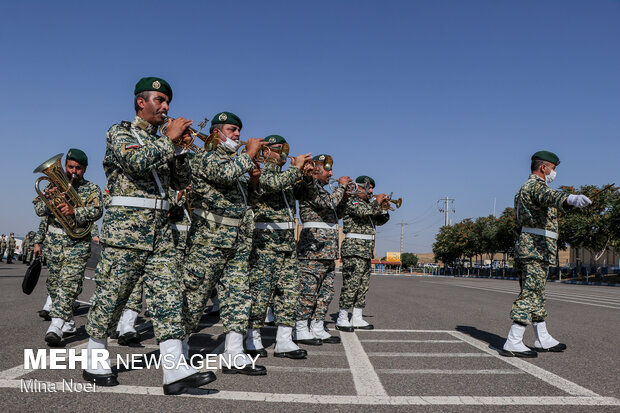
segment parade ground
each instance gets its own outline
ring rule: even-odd
[[[3,332],[0,336],[0,406],[6,412],[21,411],[90,412],[103,411],[335,411],[513,412],[528,411],[596,412],[620,411],[620,348],[619,344],[620,287],[573,285],[551,283],[547,285],[548,328],[551,334],[569,347],[564,353],[540,353],[536,359],[503,358],[498,354],[510,326],[509,310],[519,288],[517,281],[465,278],[373,275],[364,318],[376,328],[344,334],[334,329],[341,278],[337,275],[336,294],[327,323],[331,334],[340,336],[343,343],[304,347],[309,352],[306,361],[273,357],[274,327],[263,328],[263,336],[270,356],[257,362],[267,367],[268,375],[255,377],[217,373],[217,381],[181,396],[164,396],[161,387],[162,373],[156,369],[118,370],[119,387],[97,387],[92,391],[61,388],[63,382],[84,383],[79,369],[24,369],[24,349],[48,349],[43,340],[48,324],[37,315],[45,300],[46,267],[34,292],[29,297],[21,292],[21,284],[26,265],[0,263],[0,306]],[[191,337],[190,346],[193,353],[212,354],[223,352],[223,329],[217,317],[204,315],[200,333]],[[143,343],[136,347],[122,347],[113,339],[108,340],[111,358],[118,353],[147,355],[159,352],[148,318],[143,315],[137,320]],[[94,290],[94,281],[86,279],[79,300],[84,303],[76,311],[77,335],[64,339],[64,348],[83,349],[89,339],[84,330],[89,299]],[[36,387],[24,388],[29,383],[57,383],[57,391],[36,391]],[[529,327],[523,342],[533,346],[534,331]],[[88,270],[85,276],[94,277],[94,271]]]

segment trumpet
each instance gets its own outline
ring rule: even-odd
[[[395,199],[397,200],[392,199],[393,193],[393,191],[386,199],[385,197],[381,206],[384,210],[389,210],[393,211],[396,209],[389,204],[391,203],[392,205],[393,203],[396,208],[400,208],[402,204],[402,198]]]
[[[290,149],[289,144],[285,142],[277,149],[266,146],[259,151],[253,160],[259,163],[268,164],[276,164],[281,162],[285,162],[286,159],[292,159],[292,157],[288,156]],[[302,169],[302,174],[309,177],[316,173],[316,163],[312,160],[308,162],[311,166],[306,168],[305,165]],[[240,145],[238,149],[241,149],[241,154],[248,152],[246,149],[247,141],[239,141]],[[273,157],[267,155],[271,153],[277,153],[280,157],[280,161]]]
[[[201,128],[197,130],[188,126],[187,130],[193,139],[189,142],[185,143],[182,141],[173,141],[173,144],[179,148],[191,150],[195,152],[202,150],[204,150],[208,152],[214,150],[220,142],[219,136],[215,132],[208,135],[201,132],[208,122],[208,118],[205,118],[198,126]],[[166,133],[169,122],[174,119],[163,114],[164,122],[160,127],[160,134],[165,135]],[[204,142],[204,146],[201,148],[194,143],[197,138]]]

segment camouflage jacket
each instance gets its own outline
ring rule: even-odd
[[[372,259],[374,255],[375,239],[369,240],[354,238],[346,238],[346,234],[350,233],[359,234],[376,235],[375,227],[378,225],[384,225],[389,219],[389,213],[381,208],[379,204],[375,201],[369,202],[362,200],[358,195],[352,195],[345,203],[343,218],[343,231],[345,234],[345,238],[342,243],[341,252],[341,256],[357,256],[363,258]]]
[[[46,243],[60,246],[73,247],[79,246],[86,255],[90,249],[90,240],[92,236],[92,232],[85,236],[79,239],[72,238],[65,233],[61,234],[56,234],[48,231],[49,226],[64,231],[62,226],[44,202],[38,197],[33,201],[36,214],[41,217],[45,217],[45,230],[37,232],[34,242],[38,244]],[[75,208],[75,220],[78,225],[85,225],[96,222],[103,214],[103,203],[101,190],[98,185],[83,179],[80,182],[74,183],[73,187],[85,206]]]
[[[242,220],[239,226],[226,225],[207,220],[195,214],[192,217],[192,224],[189,235],[194,243],[216,246],[222,248],[233,248],[239,235],[251,238],[253,229],[253,213],[248,209],[247,198],[249,178],[246,173],[255,168],[255,164],[246,153],[236,157],[221,145],[211,152],[199,151],[192,160],[192,206],[195,212],[198,209],[215,214],[219,216]]]
[[[185,156],[175,157],[175,148],[170,139],[164,136],[160,137],[156,135],[157,127],[136,116],[133,121],[114,125],[107,131],[106,148],[103,164],[107,180],[106,189],[111,197],[120,196],[155,199],[167,198],[168,188],[183,189],[190,183],[190,168]],[[101,234],[101,244],[109,246],[131,248],[140,250],[153,251],[155,242],[162,236],[165,242],[173,242],[168,223],[168,210],[122,206],[109,206],[104,216]],[[161,193],[153,173],[155,171],[163,189]]]
[[[567,199],[569,194],[549,188],[543,179],[532,173],[526,182],[519,190],[515,196],[514,203],[516,212],[517,226],[518,230],[525,227],[544,229],[558,233],[558,221],[557,217],[558,209],[562,209],[562,205]],[[522,232],[517,239],[515,250],[515,258],[524,259],[536,259],[545,261],[552,265],[556,265],[557,240],[552,238],[530,233]]]
[[[16,247],[16,241],[14,237],[9,237],[7,243],[8,250],[9,249],[15,249]]]
[[[250,204],[254,212],[255,222],[290,223],[294,225],[296,213],[296,199],[301,201],[316,198],[316,186],[313,180],[304,179],[300,170],[292,165],[287,171],[281,171],[281,166],[273,164],[265,164],[261,171],[258,188],[250,192]],[[263,250],[267,250],[288,252],[295,251],[295,228],[288,230],[266,229],[255,229],[253,240],[253,247]]]
[[[7,244],[6,238],[4,238],[0,240],[0,249],[4,250],[5,248],[6,250]]]
[[[338,208],[344,197],[346,187],[338,186],[331,195],[326,189],[317,183],[317,195],[314,199],[299,202],[299,208],[300,218],[303,223],[312,222],[321,222],[331,224],[337,224],[339,219],[338,216]],[[297,254],[299,259],[338,259],[338,241],[339,233],[338,229],[306,228],[302,228],[297,246]]]

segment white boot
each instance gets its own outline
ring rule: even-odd
[[[50,325],[46,333],[45,337],[45,341],[51,346],[58,345],[61,341],[63,334],[62,330],[65,323],[63,319],[59,318],[52,318]]]
[[[176,382],[199,372],[198,371],[180,362],[181,359],[184,359],[183,353],[182,342],[180,339],[169,339],[159,343],[161,357],[162,358],[163,380],[163,384],[167,385],[171,383]],[[189,364],[189,360],[185,360],[186,364]]]
[[[362,329],[372,329],[375,327],[374,326],[368,323],[364,320],[363,321],[362,312],[362,308],[353,308],[352,318],[351,319],[351,323],[352,327]]]
[[[64,334],[75,334],[77,329],[75,325],[75,321],[73,318],[71,321],[65,322],[62,328],[63,335]]]
[[[230,362],[231,368],[236,368],[241,369],[252,362],[249,357],[249,356],[244,353],[243,344],[243,334],[238,332],[230,331],[226,334],[225,341],[225,350],[223,354]]]
[[[296,322],[295,331],[295,339],[296,341],[301,340],[309,340],[314,338],[310,332],[308,328],[308,320],[299,320]]]
[[[341,343],[340,337],[330,335],[325,329],[323,320],[311,320],[310,330],[313,336],[314,337],[321,340],[324,343]]]
[[[274,318],[273,309],[270,307],[267,308],[267,309],[265,321],[265,324],[269,325],[273,325],[275,319]]]
[[[523,325],[518,323],[513,323],[510,330],[506,341],[502,349],[508,354],[503,354],[508,356],[527,357],[536,357],[536,353],[523,344],[523,336],[526,328],[527,327]]]
[[[305,350],[301,349],[293,342],[292,337],[292,332],[293,328],[288,326],[280,325],[278,327],[276,338],[276,342],[274,350],[274,357],[286,357],[294,359],[299,359],[307,357],[307,352]]]
[[[96,365],[91,365],[91,361],[94,359],[93,354],[96,350],[107,350],[107,339],[97,339],[90,337],[87,347],[87,367],[85,371],[91,374],[100,375],[112,375],[110,360],[109,357],[105,363],[96,363]]]
[[[353,331],[353,327],[350,322],[349,319],[348,311],[345,309],[340,308],[338,318],[337,320],[336,327],[339,330],[344,331],[351,332]]]
[[[262,342],[260,329],[248,329],[245,341],[245,345],[247,350],[259,350],[264,349]]]
[[[135,311],[130,309],[125,309],[122,314],[117,328],[119,331],[119,336],[127,333],[136,333],[135,324],[138,314],[139,313]]]
[[[189,359],[189,335],[186,335],[184,339],[182,341],[182,351],[185,358],[189,361],[190,357]]]
[[[555,351],[559,352],[566,349],[566,345],[561,343],[552,337],[548,332],[546,326],[546,321],[540,322],[534,322],[533,325],[535,331],[536,339],[534,343],[534,347],[538,350],[542,350]]]
[[[49,312],[51,308],[52,302],[51,296],[49,295],[48,295],[45,303],[42,309],[44,311],[45,311]]]

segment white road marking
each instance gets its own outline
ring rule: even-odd
[[[415,330],[401,329],[373,329],[371,330],[356,330],[356,334],[361,333],[380,332],[381,333],[385,332],[412,333],[439,333],[450,334],[453,330],[419,330],[413,329]],[[350,333],[345,333],[340,336],[342,337]]]
[[[569,394],[576,396],[592,396],[599,397],[596,393],[543,369],[521,359],[501,356],[495,351],[489,348],[487,344],[471,337],[460,332],[451,332],[453,336],[460,339],[485,352],[492,356],[497,358],[522,370],[529,374],[534,376],[543,381]]]
[[[467,375],[482,374],[486,375],[491,374],[525,374],[525,372],[518,370],[486,369],[476,370],[457,370],[435,369],[376,369],[377,373],[382,374],[424,374],[457,375]]]
[[[445,357],[491,357],[491,355],[483,353],[435,353],[413,352],[402,352],[404,353],[396,352],[368,352],[368,357],[440,357],[438,358]]]
[[[557,396],[523,397],[437,396],[412,396],[364,395],[326,395],[304,394],[287,394],[256,392],[228,391],[221,391],[202,388],[174,397],[184,397],[219,400],[252,401],[274,403],[287,403],[360,405],[493,405],[497,406],[520,405],[529,405],[533,406],[546,405],[565,406],[569,405],[592,406],[620,406],[620,400],[613,397],[585,397]],[[163,396],[163,387],[132,386],[120,385],[113,387],[97,387],[96,393],[107,393]],[[0,380],[0,388],[6,388],[21,389],[21,380]],[[63,382],[57,382],[56,387],[61,388]]]
[[[0,372],[0,380],[11,380],[16,379],[23,376],[31,373],[36,370],[31,369],[27,370],[25,369],[23,364]],[[87,347],[87,342],[84,343],[71,345],[66,347],[68,349],[73,349],[78,350],[83,349]],[[46,357],[46,369],[49,365],[49,361]]]
[[[396,339],[364,339],[360,342],[367,343],[462,343],[462,340],[412,340],[404,339],[400,340]]]
[[[348,368],[342,368],[320,367],[298,367],[276,366],[269,366],[265,365],[269,373],[274,371],[281,372],[306,373],[345,373],[349,374],[351,370]]]
[[[388,396],[370,360],[358,338],[356,334],[342,334],[341,339],[353,378],[356,391],[359,396]]]

